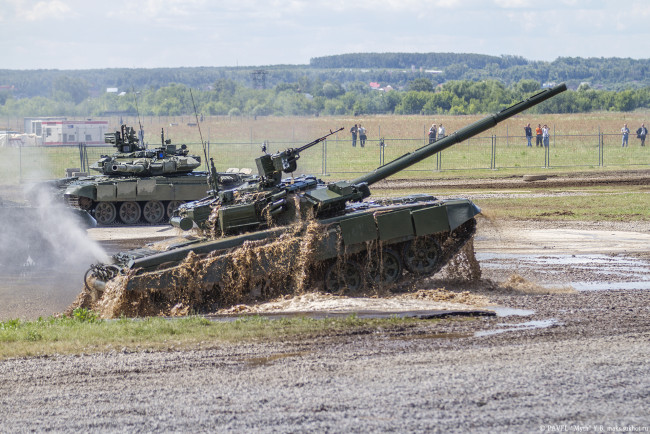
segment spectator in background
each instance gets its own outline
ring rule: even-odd
[[[543,145],[548,148],[549,146],[550,136],[550,132],[549,127],[545,124],[542,128]]]
[[[644,123],[642,123],[641,127],[636,131],[637,137],[638,138],[641,140],[641,146],[645,146],[645,141],[648,131],[646,127],[645,128]]]
[[[527,147],[532,147],[531,141],[532,139],[532,130],[530,126],[530,123],[528,123],[524,128],[527,141]]]
[[[541,124],[538,124],[538,126],[535,131],[536,131],[536,147],[541,147],[542,145],[543,132],[541,126]]]
[[[622,138],[622,147],[627,147],[628,145],[629,133],[630,131],[626,123],[625,123],[623,127],[621,128]]]
[[[358,130],[360,142],[360,146],[364,148],[365,144],[367,138],[366,133],[366,129],[360,124],[359,123]]]
[[[445,127],[442,125],[444,124],[440,124],[438,131],[437,138],[439,138],[441,139],[445,137]]]
[[[355,147],[356,147],[357,138],[358,128],[356,123],[350,130],[350,132],[352,136],[352,146]]]
[[[437,129],[437,125],[434,123],[429,130],[428,137],[429,135],[429,144],[435,142],[436,138]]]

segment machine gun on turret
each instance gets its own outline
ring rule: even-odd
[[[300,157],[301,152],[314,146],[319,143],[323,142],[328,137],[344,129],[342,127],[334,131],[330,130],[329,133],[321,137],[298,148],[289,148],[283,151],[272,154],[266,153],[266,143],[262,149],[265,154],[257,158],[256,163],[260,177],[262,178],[264,184],[268,186],[275,186],[280,184],[282,178],[282,173],[291,174],[297,170],[297,161]]]
[[[105,133],[104,135],[105,143],[113,144],[117,149],[119,153],[127,153],[144,150],[144,146],[141,146],[136,132],[134,128],[126,125],[121,125],[121,130],[110,133]]]

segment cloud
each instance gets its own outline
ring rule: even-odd
[[[26,5],[24,1],[13,1],[14,4],[16,16],[19,20],[34,21],[39,21],[47,19],[56,19],[58,20],[70,17],[76,15],[68,5],[62,1],[58,0],[50,0],[48,1],[40,1],[30,7]]]

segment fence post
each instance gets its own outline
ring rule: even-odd
[[[496,135],[493,134],[491,137],[491,158],[490,169],[494,170],[496,167],[496,155],[497,139]]]
[[[322,171],[324,176],[328,175],[327,174],[327,140],[325,140],[323,146],[323,166]]]
[[[544,168],[549,168],[550,164],[549,158],[550,158],[549,152],[550,148],[550,146],[548,147],[544,146],[544,153],[545,157]]]
[[[321,174],[324,175],[326,174],[326,153],[327,139],[323,141],[322,146],[322,155]]]
[[[19,184],[22,184],[22,143],[21,144],[19,147]]]

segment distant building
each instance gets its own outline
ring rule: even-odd
[[[42,136],[41,130],[41,126],[42,122],[49,121],[64,121],[68,119],[65,117],[24,117],[24,127],[23,131],[27,134],[35,134],[38,136]]]
[[[108,130],[108,121],[70,121],[64,120],[62,121],[41,121],[41,134],[44,146],[53,145],[77,145],[81,144],[94,145],[104,145],[104,135]]]

